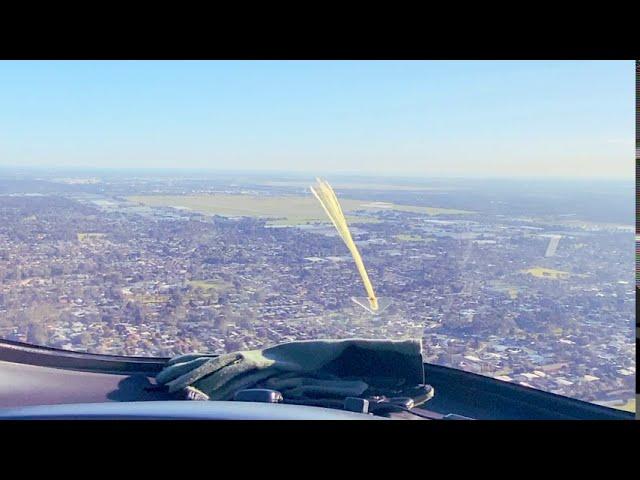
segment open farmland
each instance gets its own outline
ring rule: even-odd
[[[563,279],[567,278],[570,274],[568,272],[556,270],[548,268],[540,267],[534,267],[523,271],[523,273],[526,273],[538,278]]]
[[[135,196],[127,197],[130,201],[154,207],[168,207],[188,209],[199,213],[231,217],[236,216],[243,216],[269,218],[271,223],[278,224],[292,225],[319,222],[329,222],[320,205],[313,196],[264,196],[237,194],[216,194],[200,195],[157,195]],[[350,199],[339,199],[342,207],[346,214],[347,220],[352,223],[376,221],[373,217],[366,215],[371,212],[395,210],[429,215],[452,214],[463,214],[468,212],[460,210],[413,206],[379,202],[373,203],[365,201]]]

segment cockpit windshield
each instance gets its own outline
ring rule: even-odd
[[[4,62],[0,69],[0,338],[82,352],[116,355],[169,357],[190,352],[221,353],[257,349],[294,340],[330,338],[422,339],[423,360],[583,400],[635,410],[635,319],[633,137],[634,64],[626,61],[584,62]]]

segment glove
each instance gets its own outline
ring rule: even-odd
[[[181,355],[170,360],[156,378],[157,383],[166,386],[170,392],[177,392],[189,386],[195,387],[213,400],[230,400],[236,391],[263,385],[280,391],[285,398],[360,396],[380,379],[391,385],[424,383],[420,340],[410,340],[399,341],[354,339],[350,340],[322,340],[290,342],[265,349],[231,353],[219,356],[195,354]]]
[[[276,390],[281,392],[284,398],[290,399],[321,398],[343,398],[351,396],[360,396],[369,389],[369,385],[365,382],[361,380],[342,380],[336,377],[328,376],[330,378],[302,377],[295,373],[275,376],[256,386]]]

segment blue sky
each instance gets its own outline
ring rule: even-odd
[[[634,177],[635,86],[633,61],[416,62],[306,61],[180,61],[174,62],[114,61],[16,62],[3,60],[0,64],[0,166],[150,168],[191,168],[412,175],[425,176],[506,176],[628,178]]]

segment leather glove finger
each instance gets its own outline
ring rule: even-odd
[[[207,375],[225,368],[241,360],[242,356],[236,353],[223,355],[216,358],[210,358],[205,362],[181,375],[165,383],[168,386],[170,393],[181,389],[193,384],[198,380]],[[167,373],[167,378],[170,376]]]
[[[200,357],[191,360],[166,366],[163,370],[156,375],[156,382],[160,384],[165,384],[181,376],[190,371],[194,370],[206,362],[210,361],[210,358]]]
[[[279,390],[286,397],[335,397],[358,396],[364,393],[369,387],[368,383],[358,380],[327,380],[307,377],[287,378],[276,378],[269,379],[266,383],[269,387]]]

